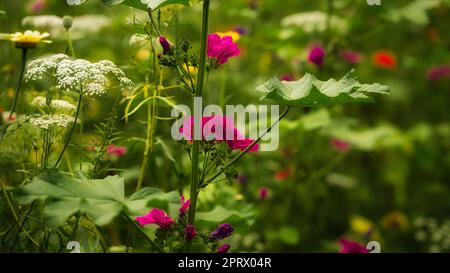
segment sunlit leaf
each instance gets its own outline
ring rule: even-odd
[[[389,87],[377,83],[373,84],[360,84],[353,76],[353,70],[340,80],[331,79],[327,81],[323,81],[319,80],[307,72],[299,81],[281,81],[276,77],[274,77],[262,85],[258,86],[256,90],[264,94],[261,99],[267,98],[272,99],[281,104],[291,106],[313,107],[340,104],[344,103],[365,102],[373,102],[373,98],[367,95],[370,93],[389,94]]]

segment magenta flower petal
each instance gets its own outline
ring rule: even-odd
[[[184,196],[181,196],[181,202],[182,204],[180,208],[179,209],[179,214],[181,217],[185,215],[186,210],[189,208],[190,204],[190,199],[187,200],[186,201]]]
[[[221,246],[217,248],[217,253],[224,253],[228,252],[231,246],[231,245],[227,243],[225,244],[224,244]]]
[[[186,241],[190,241],[198,235],[198,234],[194,227],[192,226],[194,225],[188,224],[185,229],[185,237]]]
[[[353,241],[345,239],[341,239],[339,242],[341,246],[339,253],[369,253],[365,246],[355,241]]]
[[[225,64],[229,58],[240,55],[240,51],[236,43],[234,43],[232,37],[228,36],[221,37],[217,34],[210,34],[208,36],[207,53],[208,57],[216,59],[217,63],[220,65]]]
[[[141,226],[144,226],[148,224],[155,224],[159,226],[160,228],[165,229],[169,229],[173,226],[174,222],[172,218],[167,215],[167,213],[162,210],[157,208],[153,208],[149,213],[143,216],[139,216],[135,218],[136,222],[137,220]]]
[[[322,66],[324,62],[324,59],[326,54],[325,50],[321,47],[320,46],[316,46],[316,47],[311,48],[308,56],[308,61],[318,66]]]

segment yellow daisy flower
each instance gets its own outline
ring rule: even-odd
[[[41,33],[38,31],[34,31],[28,30],[24,32],[18,32],[11,34],[0,34],[0,40],[8,40],[15,43],[16,48],[34,48],[40,43],[49,43],[52,41],[46,40],[44,39],[48,37],[49,37],[49,33],[45,32],[46,33]]]

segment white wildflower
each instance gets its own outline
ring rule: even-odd
[[[70,30],[72,40],[75,40],[94,35],[98,33],[111,25],[111,19],[106,16],[102,15],[82,15],[84,16],[73,17],[73,24]],[[49,32],[52,38],[61,40],[65,39],[65,30],[63,24],[63,18],[58,16],[50,15],[39,15],[37,16],[29,16],[25,17],[22,21],[22,26],[43,30]]]
[[[68,111],[75,110],[76,106],[65,100],[53,99],[52,99],[50,103],[50,107],[57,110],[63,110]],[[41,96],[36,96],[33,100],[31,104],[38,107],[44,107],[48,106],[47,104],[47,100],[45,97]]]
[[[50,127],[55,127],[66,128],[70,123],[74,122],[74,118],[70,116],[62,114],[59,114],[55,115],[44,115],[36,117],[31,117],[29,120],[30,123],[39,128],[44,129],[46,130],[52,128]]]
[[[313,32],[322,32],[326,30],[327,24],[327,14],[323,12],[319,11],[315,11],[311,12],[306,12],[293,14],[283,18],[281,22],[281,25],[286,28],[287,27],[299,27],[304,31],[308,33]],[[339,30],[344,31],[346,27],[345,21],[340,18],[336,16],[332,16],[330,22],[333,27]]]
[[[97,63],[92,63],[86,60],[80,59],[72,59],[65,55],[58,54],[48,58],[40,59],[33,61],[29,64],[29,68],[24,78],[28,81],[41,80],[45,75],[54,77],[57,88],[63,91],[72,92],[82,92],[82,94],[89,96],[103,95],[110,89],[117,86],[123,89],[127,89],[133,85],[132,81],[126,77],[125,73],[110,61],[104,60]]]

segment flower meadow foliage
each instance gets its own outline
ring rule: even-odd
[[[447,34],[450,2],[446,0],[383,1],[381,6],[370,6],[364,1],[342,0],[316,1],[297,0],[280,2],[276,0],[65,0],[25,0],[19,4],[7,1],[0,6],[0,252],[67,252],[67,243],[78,241],[82,252],[313,252],[368,253],[367,243],[380,242],[381,251],[449,251],[450,243],[445,233],[449,221],[447,214],[450,134],[449,91],[450,69]],[[200,97],[205,105],[216,105],[225,110],[227,105],[276,105],[281,110],[257,136],[250,134],[263,122],[249,118],[261,113],[247,112],[243,129],[234,117],[215,113],[198,113],[194,98]],[[268,135],[279,143],[277,151],[265,151],[261,148]],[[171,129],[178,121],[181,139],[175,141]],[[182,112],[182,104],[190,107],[190,113]]]

